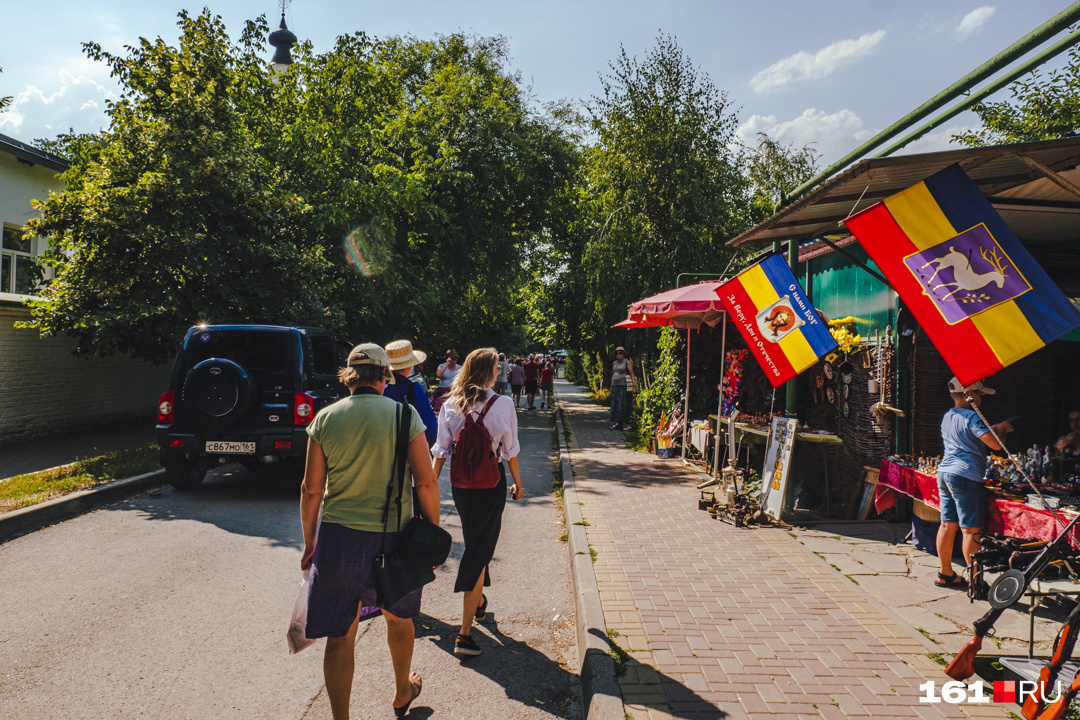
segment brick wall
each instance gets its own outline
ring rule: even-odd
[[[0,446],[69,430],[84,429],[123,421],[144,420],[149,424],[156,422],[156,408],[159,395],[167,389],[172,364],[156,366],[124,356],[82,358],[72,357],[73,341],[65,337],[41,339],[35,330],[16,329],[13,323],[30,318],[29,312],[22,306],[0,302]]]

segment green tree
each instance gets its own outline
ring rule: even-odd
[[[734,253],[724,243],[748,224],[747,185],[732,149],[737,119],[727,98],[685,55],[673,37],[662,36],[642,61],[622,52],[602,81],[602,93],[588,105],[594,144],[585,151],[580,219],[576,228],[576,246],[570,249],[565,270],[560,274],[553,303],[565,314],[564,341],[568,346],[607,356],[612,346],[625,337],[608,328],[625,317],[628,304],[640,298],[673,287],[681,272],[721,273]],[[636,349],[655,348],[656,334],[640,331],[624,342],[636,357]]]
[[[33,303],[33,326],[47,336],[63,332],[78,338],[78,353],[125,353],[159,362],[170,356],[183,329],[198,321],[320,322],[327,318],[317,281],[326,263],[320,247],[307,245],[294,232],[294,220],[311,210],[300,198],[277,185],[273,168],[259,155],[245,124],[234,74],[234,50],[220,21],[205,12],[198,16],[180,15],[181,38],[179,48],[144,39],[125,56],[110,54],[92,42],[84,46],[89,57],[106,62],[123,87],[121,98],[107,108],[112,126],[98,144],[73,142],[72,167],[63,175],[68,188],[39,205],[43,216],[29,223],[30,232],[52,238],[52,248],[43,260],[56,268],[56,278],[43,292],[43,301]]]
[[[952,141],[970,147],[1015,143],[1071,137],[1080,132],[1080,49],[1073,47],[1068,54],[1069,59],[1065,67],[1042,74],[1035,70],[1029,75],[1008,87],[1009,100],[979,103],[972,107],[984,127],[952,136]]]
[[[72,159],[67,191],[48,199],[34,231],[54,238],[55,249],[45,260],[58,266],[58,276],[35,307],[33,325],[46,334],[66,332],[79,338],[79,352],[130,352],[159,361],[170,355],[183,328],[199,320],[316,323],[340,329],[352,338],[382,342],[402,335],[434,348],[522,340],[527,313],[519,297],[538,249],[560,233],[555,215],[564,211],[577,147],[546,114],[531,105],[509,67],[504,40],[455,35],[429,40],[343,36],[324,54],[304,43],[286,73],[271,76],[264,58],[265,20],[249,21],[237,44],[230,43],[219,18],[180,15],[180,46],[144,40],[121,57],[88,43],[89,57],[107,62],[125,90],[110,110],[111,128],[99,136],[63,136],[57,143]]]
[[[810,144],[799,148],[793,145],[784,146],[760,131],[757,135],[758,143],[754,149],[744,148],[743,166],[750,185],[753,207],[755,214],[755,223],[765,219],[772,214],[783,199],[796,188],[816,173],[820,154]]]
[[[5,108],[9,106],[13,99],[13,96],[0,96],[0,111],[4,110]],[[0,68],[0,73],[4,72],[2,68]]]

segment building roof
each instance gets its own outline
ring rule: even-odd
[[[46,167],[59,172],[65,171],[70,168],[70,163],[63,158],[0,133],[0,152],[5,152],[25,162]]]
[[[730,246],[756,245],[789,240],[803,241],[822,237],[848,234],[843,222],[845,218],[919,182],[950,165],[958,162],[1021,240],[1028,244],[1056,245],[1071,244],[1080,239],[1080,143],[1079,137],[1066,139],[870,159],[861,161],[778,211],[768,219],[730,241]]]

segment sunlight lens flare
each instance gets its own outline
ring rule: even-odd
[[[382,224],[374,221],[359,225],[346,235],[343,243],[346,260],[362,274],[366,277],[372,277],[384,271],[388,264],[388,253],[386,249],[387,234]]]

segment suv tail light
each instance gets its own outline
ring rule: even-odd
[[[174,402],[175,392],[169,391],[162,394],[159,399],[158,414],[158,424],[173,424]]]
[[[313,419],[313,414],[314,398],[306,393],[294,393],[294,425],[299,426],[305,426],[310,424]]]

